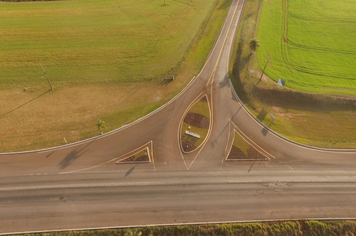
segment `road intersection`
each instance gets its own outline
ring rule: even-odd
[[[235,35],[244,4],[244,0],[233,0],[225,22],[203,69],[180,94],[159,109],[133,123],[112,132],[79,143],[51,149],[22,153],[0,154],[0,233],[32,231],[161,224],[281,219],[312,218],[356,218],[356,150],[327,150],[303,146],[287,140],[271,131],[254,118],[238,99],[231,85],[228,75],[228,68]],[[180,126],[187,109],[204,95],[208,97],[212,114],[210,130],[202,146],[193,152],[186,154],[181,151],[180,140]],[[252,146],[262,154],[268,157],[270,161],[258,162],[235,162],[226,160],[236,131]],[[115,164],[122,158],[144,148],[148,149],[151,162],[146,164]]]

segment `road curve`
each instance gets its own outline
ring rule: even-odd
[[[142,119],[118,130],[80,143],[59,148],[23,153],[0,154],[0,233],[49,230],[175,223],[256,220],[295,218],[354,218],[356,206],[354,195],[356,190],[356,150],[326,150],[315,149],[296,144],[278,136],[261,125],[243,106],[235,95],[228,77],[228,65],[235,34],[244,4],[244,0],[233,0],[224,24],[206,63],[198,76],[174,99],[156,111]],[[205,94],[211,99],[212,113],[212,127],[204,145],[192,153],[184,155],[181,151],[179,141],[179,127],[187,108],[198,98]],[[270,158],[269,162],[233,162],[225,160],[231,147],[234,130],[244,135],[250,144]],[[118,160],[146,146],[149,150],[152,162],[145,164],[115,164]]]

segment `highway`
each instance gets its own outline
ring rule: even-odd
[[[307,147],[289,141],[275,134],[260,124],[242,105],[231,87],[228,76],[229,59],[237,28],[244,5],[244,0],[233,0],[225,22],[213,48],[202,70],[180,94],[159,109],[137,121],[120,129],[83,142],[51,149],[20,153],[0,154],[0,234],[19,232],[128,226],[135,225],[168,224],[288,219],[323,218],[356,218],[356,150],[325,150]],[[183,154],[180,148],[179,134],[181,123],[188,108],[205,94],[209,98],[212,114],[212,125],[207,138],[201,147],[189,154]],[[246,138],[251,145],[268,157],[270,161],[256,162],[226,161],[231,146],[235,130]],[[150,150],[151,162],[146,164],[116,164],[116,161],[146,147]]]
[[[158,172],[134,171],[125,178],[126,172],[98,172],[67,175],[50,175],[45,178],[38,176],[22,176],[2,179],[0,191],[0,202],[1,210],[0,219],[1,233],[12,232],[53,230],[141,225],[185,223],[241,221],[281,219],[328,218],[350,218],[354,217],[356,206],[356,176],[354,171],[312,171],[294,171],[282,169],[269,169],[259,166],[248,173],[248,166],[243,166],[231,171],[176,171]]]

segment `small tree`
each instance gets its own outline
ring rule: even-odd
[[[101,135],[103,133],[102,130],[104,128],[105,122],[99,119],[97,125],[100,132]]]
[[[260,45],[258,40],[255,38],[253,39],[251,39],[249,43],[249,47],[251,51],[251,54],[257,50]]]

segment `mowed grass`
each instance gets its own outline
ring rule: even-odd
[[[265,19],[258,15],[260,6],[262,10],[270,7],[275,1],[263,1],[247,0],[235,44],[234,52],[231,63],[230,74],[235,90],[240,98],[251,113],[267,126],[279,134],[292,140],[308,145],[325,148],[349,148],[354,149],[356,146],[356,105],[355,96],[312,93],[305,92],[287,88],[282,88],[274,81],[267,76],[260,78],[267,59],[265,55],[258,59],[262,61],[257,62],[257,54],[261,53],[267,45],[275,43],[271,41],[260,40],[261,46],[256,54],[251,55],[248,44],[249,40],[256,37],[256,34],[261,36],[259,32],[273,31],[276,25],[271,22],[268,26],[264,24]],[[268,70],[272,65],[275,70],[276,60],[270,57],[270,62],[267,66]],[[279,69],[283,74],[284,68],[281,63]],[[272,120],[271,113],[275,116],[276,120]],[[250,70],[255,71],[252,74]],[[290,82],[286,79],[287,84]],[[272,33],[268,36],[272,37]]]
[[[261,46],[258,50],[258,63],[261,69],[266,64],[266,55],[270,60],[266,70],[266,75],[275,81],[281,78],[285,80],[288,87],[303,91],[327,93],[356,95],[356,66],[356,45],[354,41],[356,34],[354,27],[356,19],[356,1],[350,1],[316,0],[314,1],[302,0],[298,1],[276,0],[274,1],[264,1],[259,21],[257,37],[260,41]]]
[[[186,1],[166,1],[167,5],[162,7],[163,1],[111,1],[94,0],[88,1],[29,2],[11,3],[0,2],[0,36],[2,40],[0,47],[0,120],[3,124],[0,128],[0,152],[21,151],[56,146],[65,144],[63,137],[70,143],[98,135],[99,131],[96,125],[99,118],[105,122],[104,132],[118,128],[139,118],[159,107],[177,94],[202,67],[224,20],[231,0],[218,0],[206,2],[200,0]],[[50,90],[39,64],[43,65],[56,90]],[[177,73],[175,80],[168,83],[163,79]]]
[[[0,54],[1,73],[0,78],[0,87],[42,85],[46,82],[40,64],[44,66],[54,85],[113,82],[160,79],[177,73],[176,67],[186,54],[187,50],[198,33],[200,28],[217,2],[198,0],[168,1],[166,6],[162,6],[163,2],[159,0],[150,1],[140,0],[133,1],[117,0],[91,0],[85,1],[71,0],[73,1],[0,3],[0,33],[1,37]]]

